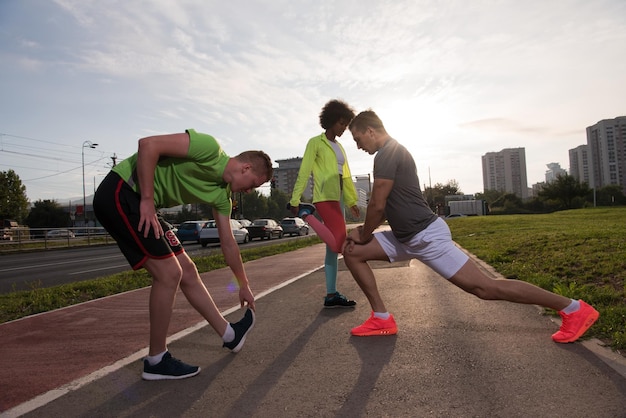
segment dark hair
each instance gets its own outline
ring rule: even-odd
[[[370,127],[376,130],[385,129],[383,123],[376,113],[370,109],[360,112],[357,116],[353,118],[349,126],[350,131],[355,130],[361,132]]]
[[[344,119],[349,123],[354,117],[354,110],[345,102],[338,100],[332,100],[325,104],[319,116],[320,125],[324,129],[329,129],[340,120]]]
[[[249,150],[251,151],[245,151],[234,157],[241,162],[251,163],[252,169],[253,172],[259,175],[264,175],[268,181],[273,177],[273,170],[271,158],[265,152],[261,151]]]

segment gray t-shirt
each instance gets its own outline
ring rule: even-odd
[[[401,242],[406,242],[437,219],[437,215],[430,209],[421,191],[415,162],[412,156],[405,147],[391,137],[377,153],[374,160],[374,178],[394,180],[394,184],[386,202],[385,213],[387,219],[396,238]]]

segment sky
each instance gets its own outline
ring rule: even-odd
[[[189,128],[215,136],[230,156],[249,149],[262,149],[275,160],[302,156],[308,139],[322,132],[318,117],[323,104],[338,97],[357,111],[372,109],[381,117],[389,134],[409,148],[416,161],[422,187],[455,180],[464,194],[483,192],[481,155],[507,148],[525,147],[528,185],[544,181],[548,163],[556,162],[569,169],[568,150],[586,143],[586,128],[602,120],[626,115],[626,2],[622,0],[471,0],[249,0],[245,1],[179,0],[0,0],[0,171],[14,170],[23,182],[29,201],[83,199],[83,166],[86,192],[89,196],[110,169],[114,157],[118,162],[136,152],[138,139],[156,134],[181,132]],[[353,176],[371,174],[373,157],[356,148],[349,130],[341,138]]]

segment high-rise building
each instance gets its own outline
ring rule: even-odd
[[[274,169],[274,176],[276,184],[276,188],[291,196],[299,171],[302,161],[301,156],[292,158],[280,160],[276,160],[278,167]],[[301,198],[302,200],[310,201],[313,193],[313,178],[311,176]]]
[[[498,152],[489,152],[482,156],[483,180],[484,190],[495,190],[514,194],[522,199],[526,199],[528,195],[527,174],[525,156],[525,148],[516,148],[504,149]]]
[[[602,120],[592,126],[586,128],[588,149],[591,169],[589,186],[592,188],[599,188],[610,185],[620,185],[622,189],[626,194],[626,116],[622,116],[614,119],[608,119]]]
[[[569,174],[573,177],[580,183],[586,183],[588,186],[590,181],[589,174],[589,169],[588,146],[585,144],[569,150]]]
[[[371,193],[371,189],[372,187],[370,174],[366,175],[361,175],[355,176],[355,180],[354,184],[357,192],[358,200],[357,206],[361,207],[367,207],[369,201],[369,197]]]
[[[565,176],[567,173],[565,169],[561,168],[559,163],[551,163],[547,164],[548,169],[545,174],[545,182],[549,184],[550,183],[554,182],[560,176]]]

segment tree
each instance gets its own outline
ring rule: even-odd
[[[458,195],[464,194],[460,189],[458,182],[455,180],[448,180],[447,184],[437,183],[432,187],[425,187],[423,194],[429,205],[433,210],[437,205],[444,206],[445,204],[445,196]]]
[[[579,183],[573,176],[567,174],[556,177],[557,179],[551,183],[545,184],[538,194],[541,199],[549,201],[555,201],[558,205],[558,209],[571,209],[575,208],[574,202],[581,202],[583,198],[587,196],[590,191],[587,185]]]
[[[481,200],[485,200],[491,206],[497,207],[504,205],[504,198],[507,193],[503,191],[494,190],[489,188],[482,193],[476,193],[476,199]]]
[[[605,206],[622,205],[626,204],[626,198],[620,186],[616,185],[608,185],[596,190],[596,206]]]
[[[287,216],[292,216],[286,209],[287,204],[290,200],[291,196],[282,191],[278,189],[272,189],[268,201],[268,216],[274,219],[279,220]]]
[[[238,203],[241,207],[241,211],[240,214],[245,218],[251,220],[262,217],[266,217],[268,212],[268,198],[262,194],[255,190],[249,193],[243,193],[242,195],[241,202]]]
[[[21,223],[27,215],[29,203],[26,194],[26,188],[22,183],[19,176],[11,169],[6,172],[0,172],[0,219],[10,219],[15,220]]]
[[[67,227],[71,225],[69,213],[64,211],[62,207],[57,202],[49,200],[39,200],[35,202],[33,207],[25,220],[25,224],[32,228]]]

